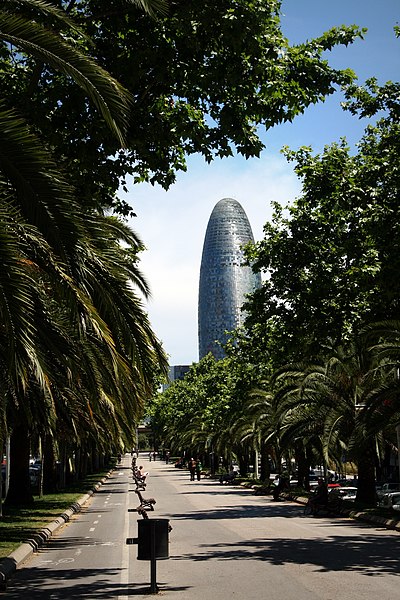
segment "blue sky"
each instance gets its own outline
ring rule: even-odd
[[[310,145],[318,153],[325,146],[345,136],[353,146],[361,137],[365,124],[340,108],[341,95],[337,93],[319,105],[311,107],[291,124],[280,125],[262,136],[266,148],[260,159],[245,159],[237,157],[215,161],[209,166],[199,157],[191,157],[188,162],[188,171],[178,175],[177,183],[166,192],[160,188],[145,184],[132,186],[127,198],[138,214],[130,223],[144,241],[147,249],[142,255],[141,268],[150,284],[153,296],[147,306],[153,328],[170,358],[170,364],[190,364],[198,359],[197,310],[199,269],[205,232],[212,209],[221,198],[232,197],[240,202],[247,214],[256,240],[262,239],[262,227],[271,216],[270,201],[278,201],[285,204],[298,196],[301,190],[300,184],[293,172],[293,166],[287,163],[279,150],[285,145],[295,149],[302,145]],[[381,84],[388,80],[400,81],[400,41],[394,37],[393,26],[400,23],[400,0],[324,0],[283,0],[281,21],[283,32],[291,43],[299,43],[318,36],[333,26],[354,24],[369,28],[364,40],[358,40],[351,46],[336,49],[325,56],[331,65],[340,68],[350,67],[357,73],[360,84],[373,75]]]

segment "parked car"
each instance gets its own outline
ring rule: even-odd
[[[386,508],[392,508],[395,510],[399,510],[400,512],[400,492],[390,492],[385,494],[384,494],[382,498],[380,500],[380,506]]]
[[[342,487],[338,486],[340,487],[333,487],[328,490],[328,492],[329,496],[334,497],[338,497],[346,500],[353,501],[355,500],[357,492],[357,487],[349,487],[351,486]]]
[[[342,498],[349,501],[355,501],[357,493],[357,487],[345,486],[347,487],[341,487],[339,491]]]
[[[396,494],[392,501],[392,509],[396,511],[400,512],[400,495]]]
[[[390,482],[386,482],[388,483],[383,483],[381,487],[378,487],[376,491],[378,498],[378,500],[381,500],[385,495],[390,493],[393,492],[400,492],[400,483]]]
[[[31,485],[36,488],[39,484],[41,468],[41,462],[39,461],[35,461],[34,463],[30,465],[29,470],[29,474]]]
[[[314,472],[313,472],[309,474],[309,485],[310,489],[315,489],[318,485],[318,480],[320,476],[315,474]],[[290,487],[294,488],[298,486],[298,480],[297,478],[294,478],[289,481]]]
[[[2,493],[2,497],[6,496],[5,495],[5,491],[6,473],[6,466],[7,465],[3,464],[1,466],[1,477]]]
[[[358,485],[358,480],[356,479],[351,478],[349,479],[345,478],[347,479],[338,479],[336,483],[337,483],[342,487],[357,487]]]

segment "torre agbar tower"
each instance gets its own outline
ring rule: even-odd
[[[199,360],[210,352],[218,359],[224,358],[224,352],[218,342],[225,343],[229,336],[224,332],[233,330],[243,323],[244,316],[240,308],[246,299],[246,295],[252,292],[261,285],[261,278],[259,274],[254,274],[251,268],[243,265],[244,259],[244,254],[241,247],[248,242],[254,242],[252,230],[245,212],[239,202],[230,198],[224,198],[215,205],[209,220],[205,236],[200,272],[198,310]]]

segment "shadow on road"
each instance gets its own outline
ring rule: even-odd
[[[281,538],[275,539],[261,538],[229,544],[222,544],[202,545],[195,553],[171,557],[180,560],[206,561],[211,560],[258,560],[267,562],[273,565],[285,565],[289,564],[314,566],[317,572],[340,571],[350,571],[373,577],[378,577],[388,574],[400,576],[400,558],[398,550],[399,537],[395,535],[388,535],[383,538],[372,534],[367,534],[361,538],[356,536],[331,536],[324,539],[289,539]]]
[[[70,600],[74,598],[105,600],[115,599],[121,596],[126,597],[132,597],[150,594],[150,582],[140,582],[125,584],[118,584],[110,582],[109,578],[118,575],[119,569],[75,569],[55,570],[47,568],[35,568],[35,580],[25,581],[20,581],[2,597],[9,599],[20,599],[23,593],[23,598],[47,600]],[[163,583],[157,582],[161,591],[185,591],[191,587],[176,587]]]
[[[287,518],[298,517],[302,514],[303,508],[296,505],[281,505],[270,502],[264,505],[251,505],[239,507],[235,506],[220,507],[213,509],[212,508],[202,511],[190,511],[183,513],[175,513],[171,515],[171,519],[178,520],[192,519],[195,520],[224,520],[271,517],[283,517]]]

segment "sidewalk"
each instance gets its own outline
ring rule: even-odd
[[[74,514],[78,513],[91,497],[100,487],[108,477],[107,476],[94,485],[93,489],[89,491],[80,498],[56,519],[49,524],[19,546],[18,548],[5,558],[0,561],[0,591],[5,591],[7,587],[7,582],[12,576],[18,567],[30,557],[35,552],[46,543],[55,532],[61,527],[67,523]]]

